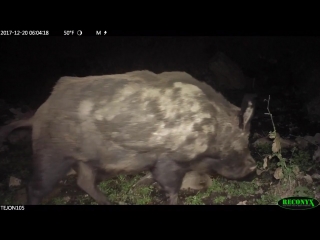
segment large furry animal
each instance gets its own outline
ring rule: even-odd
[[[193,171],[200,173],[217,173],[227,178],[234,179],[241,178],[256,170],[256,162],[252,157],[248,148],[248,139],[251,119],[253,114],[253,99],[246,97],[241,108],[230,103],[219,93],[206,84],[197,80],[185,72],[165,72],[157,74],[145,70],[130,72],[123,74],[81,77],[63,77],[59,79],[48,99],[43,103],[31,118],[12,123],[0,129],[0,140],[16,127],[32,126],[33,162],[33,176],[28,186],[28,204],[38,204],[72,168],[78,173],[77,184],[100,204],[110,204],[107,198],[96,186],[97,182],[121,174],[134,174],[143,171],[150,171],[153,177],[168,194],[170,204],[178,204],[178,193],[186,172]]]

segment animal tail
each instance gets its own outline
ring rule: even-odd
[[[0,128],[0,145],[2,145],[2,144],[8,135],[14,130],[21,127],[32,127],[33,123],[33,117],[31,117],[27,119],[23,119],[21,120],[15,121]]]

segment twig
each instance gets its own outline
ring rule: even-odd
[[[274,131],[276,134],[276,130],[272,115],[269,109],[270,95],[269,96],[268,100],[265,99],[263,100],[268,102],[267,108],[268,112],[269,113],[264,113],[270,115],[271,117],[271,119]]]

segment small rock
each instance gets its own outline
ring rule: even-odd
[[[119,202],[119,205],[129,205],[127,203],[123,202]]]
[[[247,200],[240,202],[236,205],[247,205],[246,202],[247,204]]]
[[[303,137],[298,137],[295,139],[299,146],[303,148],[305,148],[309,145],[307,144],[314,144],[316,145],[320,143],[320,133],[316,133],[318,134],[315,134],[315,136],[308,136],[310,135]]]
[[[278,134],[279,141],[281,145],[281,148],[289,148],[293,147],[297,145],[297,142],[287,139],[281,138]],[[259,145],[263,145],[267,144],[268,145],[272,145],[273,141],[271,140],[267,137],[263,137],[256,140],[253,144],[254,147],[258,147]]]
[[[320,174],[316,173],[314,173],[311,177],[314,179],[320,180]]]
[[[283,175],[282,168],[280,167],[276,169],[274,173],[274,178],[278,180],[283,178]]]
[[[71,198],[68,196],[64,197],[63,199],[66,203],[70,201]]]
[[[21,180],[12,176],[11,176],[9,180],[9,187],[14,187],[22,185],[21,184]]]
[[[289,148],[297,146],[297,143],[294,141],[287,139],[281,138],[280,136],[280,141],[282,149],[283,148]]]
[[[304,175],[304,179],[308,182],[306,183],[311,184],[313,181],[312,177],[309,175],[307,173],[305,177]]]

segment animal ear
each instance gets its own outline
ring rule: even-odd
[[[255,98],[258,96],[255,94],[246,94],[243,99],[242,101],[241,108],[239,115],[239,127],[244,130],[245,129],[249,129],[251,119],[252,119],[254,113],[255,103]]]

